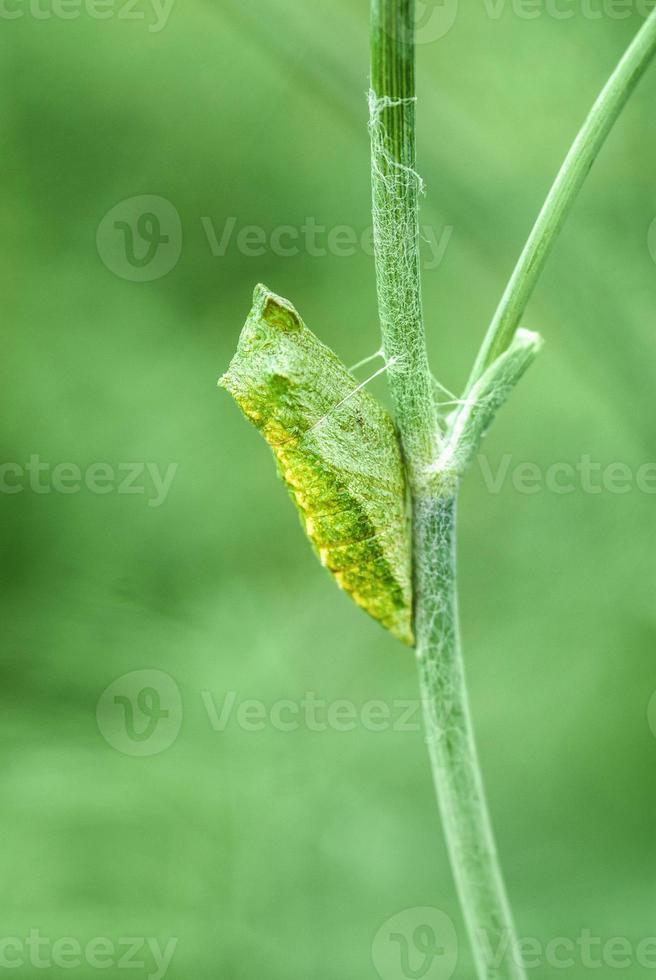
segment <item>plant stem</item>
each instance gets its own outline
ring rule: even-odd
[[[656,9],[645,22],[626,52],[596,101],[566,158],[546,200],[505,290],[480,350],[467,387],[469,392],[488,365],[508,347],[516,330],[554,242],[601,148],[630,96],[645,72],[656,52]]]
[[[495,849],[471,724],[460,645],[456,580],[456,497],[461,474],[493,416],[540,347],[539,337],[517,328],[552,245],[604,141],[656,51],[656,11],[647,19],[595,104],[564,163],[514,271],[481,348],[459,411],[446,433],[440,431],[433,396],[422,321],[418,245],[418,196],[420,185],[415,164],[414,0],[372,0],[372,69],[371,118],[374,239],[380,321],[392,393],[410,485],[413,513],[412,536],[416,648],[428,746],[451,861],[479,980],[525,980],[525,971],[510,954],[516,949],[515,931]],[[498,961],[493,962],[494,949],[507,951]]]
[[[514,958],[516,934],[497,856],[472,728],[461,652],[456,581],[456,496],[447,496],[433,500],[416,502],[414,516],[416,529],[415,547],[421,558],[416,579],[417,598],[415,623],[420,685],[428,747],[451,863],[478,976],[482,980],[525,980],[524,970]],[[496,950],[505,951],[498,962],[493,958]]]
[[[410,483],[413,511],[413,553],[416,650],[429,753],[452,866],[480,980],[523,980],[525,974],[508,956],[502,965],[489,965],[486,943],[494,950],[514,941],[514,929],[496,855],[471,726],[459,639],[455,551],[457,473],[436,470],[442,444],[434,402],[422,322],[418,246],[418,178],[415,171],[414,0],[372,0],[372,69],[371,120],[374,235],[378,296],[384,350],[388,360],[395,359],[388,374]]]
[[[372,0],[370,123],[372,143],[372,198],[378,303],[384,351],[389,368],[388,374],[411,485],[415,488],[423,484],[435,456],[438,427],[423,327],[418,240],[418,199],[420,181],[415,171],[415,101],[414,0]]]

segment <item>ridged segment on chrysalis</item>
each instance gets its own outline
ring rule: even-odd
[[[228,371],[219,381],[234,397],[244,414],[255,424],[274,451],[280,474],[298,508],[304,528],[320,559],[352,599],[404,643],[413,646],[410,553],[405,478],[396,430],[390,416],[374,397],[362,388],[332,351],[306,327],[293,305],[259,285],[254,293],[254,303]]]

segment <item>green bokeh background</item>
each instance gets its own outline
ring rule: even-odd
[[[39,16],[25,4],[0,30],[3,264],[1,462],[93,463],[177,465],[170,494],[155,508],[146,494],[24,491],[0,496],[3,632],[1,845],[2,937],[125,937],[178,938],[168,977],[174,980],[375,980],[372,940],[382,923],[404,909],[434,905],[453,919],[459,939],[458,980],[474,975],[437,817],[421,731],[325,730],[249,730],[232,715],[223,732],[211,727],[207,703],[300,701],[310,692],[325,703],[409,700],[417,696],[412,658],[333,587],[311,553],[265,447],[215,382],[231,356],[257,280],[293,300],[311,327],[350,364],[378,349],[373,263],[369,255],[243,255],[232,240],[224,256],[212,255],[205,228],[301,226],[309,215],[325,227],[370,225],[366,113],[368,11],[364,0],[176,2],[160,31],[151,5],[65,19]],[[655,683],[656,496],[643,493],[519,493],[509,478],[492,494],[478,465],[467,479],[461,506],[460,565],[464,644],[479,742],[500,849],[520,934],[544,941],[582,934],[637,942],[656,934],[656,741],[647,720]],[[436,230],[453,229],[443,262],[424,276],[427,330],[435,372],[446,386],[458,389],[545,192],[592,100],[640,23],[641,15],[591,17],[578,2],[563,3],[568,19],[462,0],[450,31],[419,46],[419,155],[427,190],[421,220]],[[637,92],[594,169],[527,313],[526,325],[543,332],[548,346],[485,442],[489,465],[570,462],[626,463],[634,471],[655,458],[656,270],[647,239],[656,210],[655,72]],[[156,194],[173,203],[184,229],[180,260],[162,279],[132,282],[106,267],[95,243],[100,220],[119,201]],[[144,668],[170,674],[181,693],[181,733],[167,750],[145,758],[114,748],[99,731],[95,706],[115,679]],[[92,978],[100,973],[89,965],[40,969],[27,962],[12,975]],[[555,975],[581,979],[591,972],[579,959]],[[529,975],[550,978],[555,970],[543,961]],[[601,980],[619,973],[606,963],[593,972]],[[634,961],[625,976],[652,976]],[[131,977],[152,975],[151,959]]]

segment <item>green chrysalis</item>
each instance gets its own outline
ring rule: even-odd
[[[280,473],[299,511],[303,526],[321,561],[352,599],[407,645],[412,645],[410,547],[408,528],[405,476],[397,435],[392,419],[376,399],[361,387],[336,356],[306,326],[292,305],[260,285],[255,290],[254,303],[228,371],[218,382],[232,394],[244,414],[255,424],[274,451]]]

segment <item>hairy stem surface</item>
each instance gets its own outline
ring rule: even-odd
[[[525,973],[510,960],[492,968],[485,950],[514,940],[514,929],[495,852],[470,721],[459,640],[455,571],[455,473],[437,470],[442,447],[426,351],[421,308],[418,244],[418,194],[421,186],[415,168],[414,0],[372,0],[372,91],[370,95],[374,234],[378,297],[384,350],[390,366],[389,377],[410,483],[413,507],[413,557],[417,658],[430,757],[452,865],[480,980],[523,980]]]
[[[415,169],[415,101],[414,0],[372,0],[370,123],[372,151],[372,198],[378,303],[384,351],[389,367],[388,376],[411,484],[415,489],[423,484],[435,456],[438,429],[425,342],[420,285],[418,203],[421,183]]]
[[[443,824],[458,892],[479,978],[489,980],[522,980],[526,975],[513,957],[515,934],[513,921],[502,878],[486,803],[471,721],[460,644],[456,574],[456,499],[454,495],[415,503],[416,547],[422,559],[418,566],[415,582],[417,597],[415,624],[421,693],[427,741]]]

